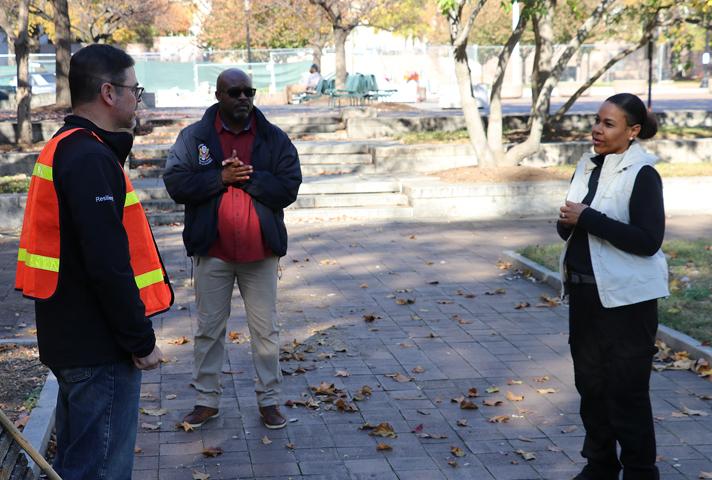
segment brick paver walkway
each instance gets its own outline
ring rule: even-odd
[[[189,282],[190,264],[185,258],[177,229],[158,229],[158,241],[176,285],[177,306],[155,322],[162,346],[171,362],[144,376],[142,407],[168,409],[162,417],[143,415],[139,422],[161,426],[155,431],[140,427],[134,478],[181,480],[206,472],[211,478],[348,479],[570,479],[581,467],[580,451],[583,436],[567,343],[567,307],[536,307],[541,294],[556,295],[551,289],[496,268],[501,249],[556,240],[552,225],[538,220],[496,223],[303,224],[290,226],[290,254],[283,259],[279,296],[283,344],[292,344],[281,367],[285,370],[283,401],[319,400],[319,408],[283,408],[291,423],[282,431],[270,431],[261,426],[256,410],[249,343],[229,343],[223,378],[225,388],[220,418],[191,433],[178,430],[176,424],[194,403],[190,382],[192,342],[179,346],[167,342],[185,335],[190,339],[195,328],[195,307]],[[701,471],[712,471],[712,416],[673,417],[682,407],[712,413],[711,404],[698,396],[712,394],[712,383],[687,372],[653,373],[652,388],[662,479],[697,478]],[[710,218],[670,220],[669,236],[712,235]],[[345,412],[310,390],[323,382],[343,391],[358,411]],[[247,333],[241,301],[236,294],[228,330],[239,332],[239,340]],[[398,438],[374,437],[360,425],[389,422]],[[451,399],[467,395],[475,387],[480,395],[470,399],[479,409],[463,409]],[[218,446],[224,453],[213,458],[204,457],[202,450]],[[532,452],[537,458],[527,461],[517,451]],[[490,423],[494,416],[507,416],[507,423]],[[508,391],[525,398],[517,402],[507,398]],[[393,450],[377,451],[380,442],[390,445]],[[501,400],[500,406],[486,406],[483,401]],[[365,384],[373,391],[369,396],[360,393]],[[532,307],[515,309],[520,302],[529,302]],[[392,373],[414,379],[401,382]],[[543,388],[555,389],[555,393],[538,393]],[[373,322],[364,321],[364,315],[375,315]],[[498,393],[486,393],[489,387],[498,387]]]
[[[501,250],[531,243],[557,241],[551,223],[531,220],[485,223],[291,224],[290,254],[282,260],[279,308],[285,345],[297,340],[296,354],[304,359],[286,361],[283,400],[301,401],[312,398],[320,402],[318,409],[301,406],[283,409],[292,422],[282,431],[270,431],[261,426],[256,410],[249,343],[229,343],[223,378],[225,387],[220,418],[191,433],[178,430],[175,425],[194,404],[190,386],[192,342],[179,346],[167,342],[185,335],[190,340],[196,324],[190,270],[177,228],[156,229],[157,238],[176,288],[176,307],[155,321],[161,347],[171,362],[144,376],[142,408],[168,410],[162,417],[141,415],[140,423],[159,426],[155,431],[140,426],[134,478],[170,480],[201,478],[197,473],[208,473],[211,479],[263,478],[282,479],[549,479],[570,478],[581,467],[580,449],[583,435],[567,345],[566,307],[538,308],[540,294],[556,295],[549,287],[519,278],[495,266]],[[652,388],[662,479],[696,479],[701,471],[712,471],[712,416],[673,416],[684,407],[712,414],[711,403],[698,397],[712,394],[712,383],[687,372],[653,373]],[[0,236],[0,274],[3,279],[0,337],[29,336],[34,325],[31,304],[12,291],[18,237],[11,233]],[[712,217],[669,219],[668,237],[712,237]],[[325,382],[343,391],[357,412],[343,412],[309,389]],[[228,330],[239,332],[239,340],[247,333],[241,301],[236,294]],[[365,423],[389,422],[398,438],[375,437],[358,428]],[[475,387],[480,395],[470,399],[479,409],[463,409],[451,399],[467,395]],[[224,452],[213,459],[203,456],[202,450],[216,446]],[[386,375],[398,373],[413,379],[402,383]],[[526,461],[516,450],[535,453],[536,459]],[[507,423],[489,423],[494,416],[509,416]],[[507,392],[525,397],[520,402],[507,399]],[[499,406],[485,406],[484,400],[502,400]],[[380,442],[390,445],[393,450],[377,451]],[[540,388],[553,388],[557,393],[538,394]],[[530,302],[531,308],[514,309],[520,302]],[[359,394],[365,384],[372,390],[371,395]],[[375,315],[373,322],[366,322],[363,315]],[[502,287],[505,293],[488,296]],[[500,392],[486,393],[494,385]]]

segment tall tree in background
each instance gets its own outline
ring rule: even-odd
[[[54,25],[55,35],[54,42],[56,50],[55,68],[56,82],[56,106],[60,108],[68,108],[71,104],[71,99],[68,76],[71,57],[71,36],[69,10],[67,0],[52,0],[52,4],[54,12]]]
[[[611,23],[627,11],[622,8],[611,14],[611,8],[619,2],[615,0],[600,0],[593,9],[586,10],[586,4],[581,0],[569,0],[562,8],[581,9],[575,34],[571,35],[558,56],[554,55],[555,36],[553,26],[557,4],[556,0],[523,0],[518,3],[523,7],[518,23],[511,33],[500,53],[490,96],[490,110],[486,130],[477,107],[477,103],[472,94],[470,71],[466,49],[471,30],[486,0],[479,0],[470,5],[468,0],[437,0],[441,13],[447,19],[450,30],[450,41],[455,61],[455,71],[465,119],[471,143],[476,153],[478,165],[484,168],[517,164],[538,151],[544,130],[567,111],[585,88],[553,116],[549,112],[551,94],[570,60],[605,18]],[[501,91],[506,69],[515,46],[520,40],[529,23],[533,31],[535,57],[531,83],[532,89],[531,119],[527,139],[506,149],[503,141]],[[636,11],[638,47],[646,42],[661,24],[662,12],[673,7],[672,0],[645,0],[636,4],[646,7]],[[591,84],[618,61],[638,48],[634,46],[619,53],[599,71],[592,74]]]
[[[346,0],[309,0],[310,3],[319,7],[328,20],[332,27],[335,49],[336,88],[343,88],[346,78],[346,65],[345,44],[350,33],[358,26],[369,26],[381,29],[397,31],[404,33],[414,32],[422,25],[421,18],[418,13],[425,5],[425,0],[364,0],[357,2]]]
[[[32,131],[30,103],[31,99],[31,91],[29,65],[29,55],[31,47],[31,37],[29,31],[29,6],[30,0],[17,0],[7,5],[0,4],[0,27],[6,32],[8,43],[12,42],[14,46],[17,76],[16,96],[17,110],[17,128],[16,135],[18,143],[25,144],[32,144]]]

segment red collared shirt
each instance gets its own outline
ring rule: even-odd
[[[245,263],[262,260],[271,255],[271,251],[264,242],[259,221],[251,196],[239,188],[228,186],[226,192],[221,196],[218,214],[218,237],[209,250],[208,255],[228,262]],[[222,120],[218,111],[216,116],[215,127],[219,137],[224,158],[230,158],[234,149],[237,153],[237,157],[245,164],[250,164],[252,147],[256,134],[256,123],[253,115],[248,119],[248,123],[242,131],[236,132],[229,130]]]

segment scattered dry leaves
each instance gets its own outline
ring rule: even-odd
[[[222,454],[223,450],[219,447],[207,447],[203,449],[202,453],[204,457],[216,457]]]
[[[392,446],[382,442],[379,442],[376,447],[376,450],[379,451],[391,451],[393,450]]]
[[[506,396],[507,400],[515,402],[519,402],[524,400],[524,396],[515,394],[509,390],[506,394]]]
[[[177,345],[183,345],[189,343],[190,340],[185,336],[182,336],[176,339],[170,340],[166,343]]]

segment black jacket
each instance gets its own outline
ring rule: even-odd
[[[38,342],[41,361],[52,368],[89,366],[130,360],[132,354],[142,357],[151,353],[156,343],[151,321],[144,316],[145,309],[141,300],[130,263],[127,235],[122,223],[126,187],[122,166],[132,146],[131,134],[104,131],[85,118],[69,115],[59,132],[78,127],[94,131],[105,143],[100,142],[87,132],[76,132],[58,143],[53,164],[53,179],[59,202],[60,236],[60,265],[57,291],[49,299],[35,301]]]
[[[205,255],[217,238],[218,212],[220,198],[227,189],[222,182],[222,166],[223,154],[217,131],[214,127],[218,107],[217,103],[208,109],[201,120],[183,129],[170,151],[163,178],[168,193],[177,203],[185,204],[185,220],[183,239],[188,255]],[[268,121],[258,109],[254,107],[253,111],[257,132],[252,149],[251,160],[253,172],[249,180],[239,187],[251,196],[260,224],[263,237],[273,253],[283,257],[287,250],[287,236],[283,210],[296,200],[302,177],[297,150],[284,132]],[[201,155],[199,149],[207,146],[208,152]]]

